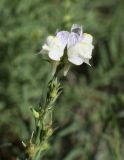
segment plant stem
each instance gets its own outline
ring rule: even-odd
[[[35,125],[36,125],[34,133],[35,136],[30,141],[29,145],[26,145],[26,150],[28,154],[29,158],[29,160],[41,160],[42,153],[43,151],[48,149],[49,148],[49,144],[48,141],[53,132],[52,125],[52,111],[54,107],[54,105],[61,92],[61,87],[59,82],[58,81],[57,77],[59,72],[62,68],[63,64],[62,66],[61,64],[57,66],[56,71],[52,78],[49,82],[47,88],[47,93],[45,99],[45,104],[41,104],[38,109],[40,111],[37,111],[33,110],[34,115],[35,119]]]

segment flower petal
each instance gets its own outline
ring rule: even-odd
[[[66,46],[68,41],[69,33],[68,31],[61,31],[56,33],[58,34],[56,35],[59,39],[61,42],[64,48]]]
[[[43,50],[45,51],[49,51],[49,46],[46,44],[45,43],[42,47]]]
[[[79,35],[82,35],[83,31],[82,26],[77,24],[73,24],[71,28],[71,32],[73,32]]]
[[[48,54],[50,59],[57,61],[60,61],[61,56],[63,53],[64,52],[59,50],[53,49],[55,50],[50,50],[50,52]]]
[[[83,41],[86,43],[92,43],[93,39],[92,35],[88,34],[89,33],[84,33],[83,36]]]
[[[50,59],[57,61],[59,61],[62,56],[63,56],[64,52],[64,47],[58,37],[52,36],[48,36],[46,43],[47,44],[44,44],[42,48],[43,48],[43,50],[48,52],[48,55]]]
[[[79,42],[76,46],[78,54],[82,57],[87,58],[89,58],[89,60],[92,56],[92,52],[93,48],[94,48],[92,44],[88,44],[83,42]]]
[[[67,46],[68,48],[73,46],[77,43],[79,39],[79,35],[73,32],[72,31],[69,35],[68,42]]]
[[[78,65],[82,64],[84,62],[90,65],[89,63],[89,59],[92,57],[92,53],[93,45],[91,44],[86,43],[81,41],[82,42],[78,42],[73,46],[69,47],[68,50],[67,55],[68,53],[68,59],[70,62],[75,64]]]
[[[76,65],[80,65],[84,62],[83,59],[78,56],[71,56],[73,57],[68,57],[68,60],[72,63]]]
[[[68,60],[72,63],[76,65],[81,65],[84,61],[82,57],[81,58],[78,52],[77,53],[77,49],[74,45],[73,47],[68,48],[67,55],[68,53]]]

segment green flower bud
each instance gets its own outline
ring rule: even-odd
[[[50,94],[51,99],[52,98],[55,98],[57,95],[57,91],[58,90],[54,89],[53,90]]]
[[[50,111],[47,113],[46,114],[44,120],[44,124],[46,128],[49,128],[50,125],[51,127],[52,123],[52,112]]]
[[[47,136],[50,137],[53,133],[53,129],[51,128],[49,128],[47,132]]]
[[[46,141],[43,145],[42,143],[42,151],[45,150],[47,150],[49,147],[49,145]]]
[[[27,153],[29,157],[33,157],[35,152],[35,145],[31,143],[29,143],[28,145],[27,143],[26,149],[26,153]]]
[[[33,114],[33,116],[37,119],[39,119],[40,116],[39,111],[38,113],[35,109],[31,108],[31,110]]]

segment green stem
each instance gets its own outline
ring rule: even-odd
[[[58,74],[63,67],[63,65],[61,64],[56,68],[56,72],[55,73],[51,79],[48,84],[48,88],[45,100],[45,104],[43,108],[43,113],[42,113],[40,118],[36,121],[36,129],[35,134],[36,132],[36,138],[34,140],[34,154],[31,160],[41,160],[42,152],[44,150],[48,147],[48,140],[49,138],[52,134],[52,108],[53,108],[55,103],[57,99],[60,94],[60,84],[57,79]],[[31,157],[30,154],[30,152],[29,153],[29,157]],[[30,147],[29,150],[30,151]],[[40,109],[41,111],[41,108]]]

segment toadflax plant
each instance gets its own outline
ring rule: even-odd
[[[91,59],[92,55],[92,51],[94,47],[92,43],[93,39],[93,38],[90,34],[84,33],[83,34],[82,26],[81,26],[77,24],[73,24],[70,32],[66,31],[63,31],[57,32],[55,36],[48,36],[45,43],[42,47],[42,49],[40,53],[48,58],[53,67],[52,73],[51,75],[52,77],[48,83],[46,95],[44,95],[45,99],[44,102],[39,105],[36,110],[33,108],[31,108],[32,113],[35,120],[35,128],[28,143],[26,143],[22,142],[23,145],[25,149],[27,157],[27,159],[32,160],[41,160],[42,158],[43,152],[49,148],[49,142],[48,144],[49,137],[53,134],[52,123],[52,112],[55,106],[55,103],[57,99],[60,95],[62,88],[61,84],[59,81],[59,75],[60,71],[63,71],[64,75],[65,76],[66,76],[68,71],[72,65],[81,65],[82,63],[86,63],[90,66],[89,60]]]

